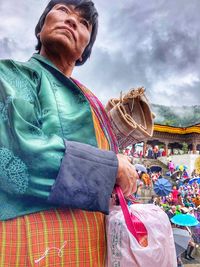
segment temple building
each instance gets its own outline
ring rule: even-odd
[[[156,145],[164,145],[164,148],[167,156],[169,154],[168,152],[169,148],[172,152],[174,148],[175,149],[182,149],[184,143],[188,144],[188,150],[192,153],[194,154],[199,153],[200,149],[200,123],[198,124],[186,127],[178,127],[165,125],[157,124],[154,125],[154,133],[152,137],[150,138],[145,142],[143,148],[145,152],[148,144],[154,147]]]

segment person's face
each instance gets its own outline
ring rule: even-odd
[[[59,52],[59,54],[64,55],[66,54],[71,56],[73,61],[80,59],[84,51],[90,40],[91,33],[92,29],[92,25],[90,25],[88,21],[82,17],[79,11],[75,10],[74,6],[70,5],[67,6],[63,4],[56,4],[52,9],[46,16],[44,24],[40,33],[40,40],[42,44],[42,48],[44,48],[53,52]]]
[[[173,207],[171,208],[173,212],[176,212],[176,207],[175,206],[171,206]]]

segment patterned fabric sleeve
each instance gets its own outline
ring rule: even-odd
[[[31,99],[28,95],[19,96],[16,91],[18,88],[9,82],[1,76],[0,85],[0,168],[0,176],[1,174],[0,184],[1,190],[9,194],[16,194],[16,197],[27,195],[38,197],[43,199],[47,199],[52,186],[58,173],[59,169],[65,150],[63,139],[56,135],[47,136],[41,129],[40,113],[39,106],[36,104],[38,100],[33,90],[31,96],[31,87],[29,86]]]

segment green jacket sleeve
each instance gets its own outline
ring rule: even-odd
[[[40,107],[38,101],[37,95],[31,87],[31,86],[28,87],[29,95],[23,93],[23,98],[20,89],[24,91],[25,81],[21,80],[21,87],[16,88],[13,84],[13,80],[5,77],[6,71],[0,73],[0,169],[1,177],[0,182],[1,190],[8,192],[6,193],[21,195],[27,194],[33,196],[44,198],[48,197],[52,186],[57,176],[63,155],[65,151],[65,146],[62,138],[57,135],[46,136],[42,130],[40,118]]]

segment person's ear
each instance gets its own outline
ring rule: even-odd
[[[83,59],[82,58],[81,56],[79,59],[79,60],[81,63]]]
[[[37,35],[37,38],[40,38],[40,31]]]

